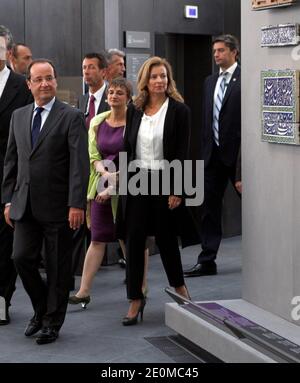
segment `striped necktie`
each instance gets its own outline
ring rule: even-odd
[[[214,100],[213,117],[213,130],[214,140],[217,146],[219,146],[219,117],[225,93],[226,87],[226,77],[228,72],[223,72],[219,75],[223,77],[222,78],[218,91],[218,92]]]

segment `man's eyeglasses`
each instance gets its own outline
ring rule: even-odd
[[[30,81],[36,84],[40,84],[45,81],[46,82],[48,83],[54,80],[56,78],[52,76],[47,76],[43,78],[41,77],[35,78],[31,78]]]

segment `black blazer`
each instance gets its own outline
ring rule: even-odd
[[[39,135],[35,148],[32,151],[31,140],[31,126],[34,103],[15,111],[12,116],[8,145],[5,160],[2,190],[2,203],[11,202],[10,217],[14,220],[19,220],[23,217],[29,196],[33,215],[38,220],[48,222],[65,221],[68,217],[69,207],[85,209],[89,171],[88,138],[83,115],[79,110],[56,100]]]
[[[89,98],[89,93],[87,93],[85,94],[80,96],[78,100],[78,107],[86,116],[88,102]],[[106,86],[101,100],[97,111],[96,114],[99,114],[106,111],[110,110],[110,108],[107,102],[106,98],[106,94],[107,86]]]
[[[219,117],[219,143],[220,157],[223,163],[227,166],[235,166],[241,139],[241,85],[240,76],[241,70],[239,65],[233,74],[225,95]],[[211,157],[213,146],[213,114],[214,96],[215,88],[219,75],[218,73],[207,77],[204,84],[203,97],[202,122],[201,131],[201,153],[203,153],[203,158],[205,162],[205,166],[207,166]]]
[[[170,97],[164,125],[163,142],[163,147],[164,159],[170,162],[176,159],[183,163],[184,160],[189,159],[190,134],[191,130],[191,116],[189,107],[183,103],[176,101]],[[185,206],[183,202],[178,208],[170,212],[173,216],[178,233],[181,238],[182,247],[193,245],[199,243],[200,239],[192,216],[189,210]],[[125,152],[126,150],[129,162],[136,159],[136,145],[138,133],[141,121],[144,112],[136,109],[133,104],[129,104],[127,113],[126,129],[124,139]],[[121,196],[121,203],[123,210],[123,217],[126,217],[126,196]],[[171,195],[172,193],[172,184],[171,186]]]
[[[3,176],[3,172],[4,160],[7,144],[9,132],[9,128],[11,116],[14,110],[21,107],[26,105],[32,102],[33,100],[31,93],[28,87],[24,76],[15,73],[11,71],[1,97],[0,100],[0,185],[1,185]],[[1,189],[0,191],[0,202],[1,200]]]

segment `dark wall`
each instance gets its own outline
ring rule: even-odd
[[[58,0],[27,0],[25,3],[25,31],[26,41],[32,49],[34,57],[44,57],[53,60],[58,69],[60,75],[68,74],[70,76],[75,76],[80,73],[81,63],[81,0],[66,0],[62,1]],[[67,16],[72,14],[72,18]]]
[[[120,31],[122,39],[125,30],[147,31],[153,34],[163,34],[167,33],[178,34],[213,35],[221,34],[224,29],[224,0],[202,0],[200,3],[199,0],[192,0],[185,2],[181,0],[122,0],[120,3]],[[186,19],[184,16],[184,4],[193,5],[197,5],[199,10],[199,19]],[[154,37],[152,46],[149,51],[153,54],[156,50]],[[233,0],[238,2],[241,0]]]
[[[81,62],[83,54],[92,51],[98,51],[104,49],[104,11],[103,0],[1,0],[0,24],[3,24],[11,30],[15,41],[24,42],[30,46],[35,58],[42,57],[52,59],[57,67],[59,75],[64,76],[81,76]]]
[[[241,17],[241,0],[224,0],[224,33],[232,34],[236,36],[239,40],[240,42],[241,34],[241,23],[236,21],[239,21]]]
[[[15,41],[20,42],[25,42],[25,27],[24,10],[24,6],[25,0],[1,0],[0,5],[0,25],[4,25],[10,29],[14,36]]]
[[[154,37],[156,15],[154,11],[154,0],[124,0],[120,2],[120,40],[123,44],[123,48],[126,52],[131,53],[148,53],[152,56],[155,52],[154,48],[155,44]],[[150,32],[151,36],[151,49],[136,49],[132,48],[128,49],[124,49],[125,47],[124,37],[125,31],[145,31]]]
[[[16,41],[24,42],[31,46],[34,57],[40,57],[45,56],[54,60],[58,66],[58,72],[65,76],[79,76],[81,72],[81,59],[83,54],[89,51],[97,51],[105,49],[104,9],[104,0],[1,0],[0,23],[10,28]],[[185,2],[181,0],[118,0],[120,23],[119,28],[120,40],[122,49],[123,35],[125,30],[147,31],[151,32],[151,49],[147,52],[154,55],[155,49],[155,33],[161,33],[207,35],[214,35],[225,32],[233,33],[240,37],[240,0],[190,0],[186,2],[190,5],[199,5],[199,20],[185,19],[183,14]]]
[[[102,0],[81,0],[82,20],[82,51],[83,55],[87,53],[101,50],[105,48],[104,39],[104,4]]]
[[[164,33],[197,34],[202,34],[209,35],[218,34],[222,32],[224,28],[224,21],[223,17],[224,11],[224,0],[202,0],[200,3],[199,0],[192,0],[185,2],[181,0],[120,0],[122,20],[121,18],[121,28],[124,30],[137,30]],[[199,9],[199,19],[186,19],[184,16],[184,4],[193,5],[197,5]]]
[[[220,33],[223,29],[223,0],[193,0],[185,2],[181,0],[154,0],[155,14],[155,31],[162,32],[188,34],[198,34],[211,35]],[[184,16],[184,5],[198,5],[198,19],[186,19]]]

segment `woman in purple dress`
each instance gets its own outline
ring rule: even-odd
[[[69,303],[74,304],[81,303],[84,308],[90,301],[90,291],[93,279],[101,264],[105,253],[105,247],[107,243],[117,240],[114,219],[116,210],[117,198],[116,194],[111,196],[109,190],[110,186],[98,193],[100,182],[103,186],[107,184],[112,185],[116,176],[118,168],[118,160],[119,152],[123,150],[123,136],[126,119],[127,104],[131,98],[132,92],[130,83],[123,78],[116,78],[109,84],[107,92],[107,100],[111,110],[100,114],[93,118],[90,125],[89,134],[90,174],[90,179],[88,193],[88,199],[91,200],[91,243],[89,247],[85,258],[80,288],[76,295],[69,297]],[[112,161],[113,170],[107,168],[104,160]]]

